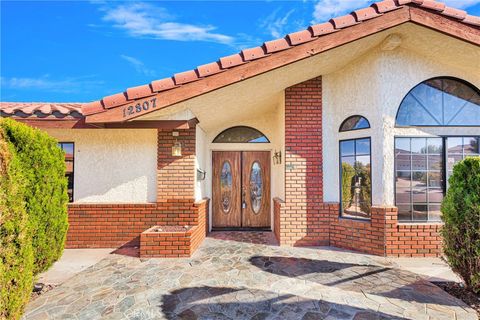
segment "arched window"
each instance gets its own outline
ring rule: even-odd
[[[217,136],[213,141],[213,143],[268,143],[270,142],[266,136],[261,132],[253,128],[246,126],[237,126],[226,129],[219,134]]]
[[[354,130],[365,129],[370,128],[370,124],[368,120],[364,117],[359,115],[353,115],[355,116],[351,116],[344,120],[340,127],[339,131],[342,132]]]
[[[441,77],[424,81],[413,88],[405,97],[401,103],[397,114],[396,121],[396,126],[480,126],[480,90],[467,82],[458,79],[446,77]]]

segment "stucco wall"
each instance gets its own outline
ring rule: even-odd
[[[207,156],[206,143],[207,145],[206,135],[203,129],[198,125],[196,127],[196,170],[200,169],[204,171],[208,171],[206,166],[207,166],[206,160]],[[206,184],[206,180],[199,180],[196,173],[195,176],[195,197],[196,201],[199,201],[207,196]]]
[[[156,130],[144,129],[137,130],[104,129],[89,129],[67,130],[52,129],[46,131],[60,141],[75,143],[74,184],[74,202],[85,203],[135,203],[156,202],[157,131]]]
[[[448,65],[401,48],[391,51],[382,51],[377,48],[340,70],[323,76],[323,115],[324,123],[323,132],[324,154],[324,201],[339,201],[339,140],[364,137],[371,137],[372,149],[372,200],[374,205],[394,205],[394,137],[403,135],[408,136],[447,135],[480,135],[480,128],[395,128],[395,119],[398,108],[403,98],[415,85],[429,78],[440,76],[451,76],[460,78],[480,87],[480,74],[475,66],[468,70],[456,68],[452,57],[452,64]],[[345,118],[355,114],[364,115],[370,122],[371,129],[339,133],[338,128]]]

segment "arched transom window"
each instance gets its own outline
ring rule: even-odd
[[[359,115],[353,115],[344,120],[341,125],[339,131],[342,132],[354,130],[357,130],[370,128],[370,124],[368,120],[364,117]]]
[[[464,81],[455,78],[441,77],[424,81],[413,88],[404,98],[399,108],[396,119],[396,126],[480,126],[480,91],[472,85]]]
[[[213,141],[213,143],[268,143],[270,142],[264,134],[258,130],[247,126],[236,126],[227,129],[218,134]]]

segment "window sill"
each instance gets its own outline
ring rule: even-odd
[[[343,221],[342,220],[346,221],[350,221],[367,222],[371,222],[371,218],[365,218],[351,217],[339,216],[339,221]]]
[[[423,221],[398,221],[398,225],[435,225],[444,225],[444,223],[440,221]]]

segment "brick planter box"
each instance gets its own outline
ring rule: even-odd
[[[140,238],[140,258],[151,258],[155,257],[159,258],[172,257],[190,257],[199,245],[198,240],[197,242],[198,234],[202,231],[196,226],[191,226],[187,228],[180,226],[154,226],[141,233]]]

